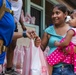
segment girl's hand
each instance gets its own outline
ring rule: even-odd
[[[40,37],[36,36],[35,40],[34,43],[35,41],[35,46],[38,47],[41,45],[41,41]]]
[[[66,48],[67,47],[63,48],[63,52],[66,54],[69,54],[76,53],[76,47],[75,46],[73,47],[74,49],[73,51],[69,46],[67,50]]]
[[[56,41],[55,41],[54,45],[57,46],[61,45],[60,44],[60,42]]]

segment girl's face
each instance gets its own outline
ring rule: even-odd
[[[69,25],[73,27],[76,27],[76,18],[73,18],[75,19],[71,19],[69,22]]]
[[[67,15],[65,14],[67,13],[64,13],[56,7],[53,9],[52,16],[52,20],[55,25],[59,25],[65,22],[65,19]]]

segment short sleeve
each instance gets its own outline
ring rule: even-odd
[[[0,0],[0,8],[2,5],[2,1],[4,0]]]
[[[76,34],[75,30],[74,29],[74,28],[69,29],[72,30],[73,30],[74,34],[73,36],[75,36]]]
[[[56,33],[54,29],[54,26],[49,26],[49,27],[45,29],[45,32],[51,35],[56,35]]]

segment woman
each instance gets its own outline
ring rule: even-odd
[[[38,47],[39,46],[41,46],[41,49],[44,51],[47,45],[50,47],[50,50],[48,54],[49,56],[55,49],[56,51],[56,47],[57,48],[54,44],[55,41],[60,41],[64,36],[65,38],[66,33],[68,30],[69,28],[70,30],[70,26],[69,25],[65,23],[65,21],[67,14],[66,16],[67,9],[64,5],[61,4],[55,5],[53,9],[52,16],[53,26],[48,26],[50,27],[46,28],[42,38],[42,39],[41,41],[39,37],[37,37],[35,41],[35,45]],[[73,66],[71,64],[67,65],[69,64],[60,63],[54,66],[52,75],[74,75],[73,70]],[[52,69],[49,68],[50,65],[48,65],[49,71],[49,75],[51,75],[51,73],[50,73]]]

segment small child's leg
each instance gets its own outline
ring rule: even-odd
[[[52,75],[53,68],[54,67],[48,64],[48,67],[49,75]]]

